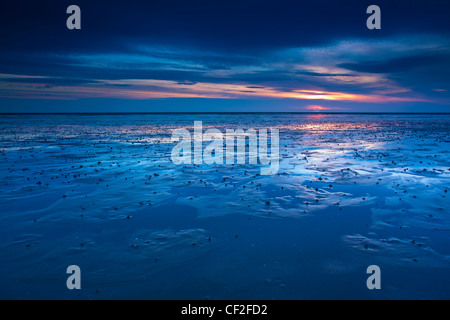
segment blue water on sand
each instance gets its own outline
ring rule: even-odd
[[[447,191],[450,186],[450,115],[313,114],[157,114],[123,115],[1,115],[0,127],[0,299],[450,299],[450,203]],[[203,121],[203,129],[278,129],[280,133],[280,167],[277,175],[260,176],[261,165],[175,165],[169,156],[176,143],[170,139],[173,129],[185,128],[192,132],[194,121]],[[68,290],[66,285],[68,265],[78,265],[81,269],[81,290]],[[381,268],[381,290],[368,290],[366,269],[372,264]]]

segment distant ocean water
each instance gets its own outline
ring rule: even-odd
[[[450,169],[450,114],[291,114],[275,113],[271,114],[135,114],[99,115],[2,115],[0,122],[0,270],[0,298],[114,299],[118,298],[164,299],[450,299],[450,202],[448,196]],[[187,128],[190,132],[195,121],[202,121],[204,129],[280,129],[280,169],[274,176],[259,176],[261,165],[174,165],[170,159],[171,150],[176,143],[170,141],[172,129]],[[82,290],[69,291],[66,287],[66,267],[77,264],[82,269]],[[382,273],[382,290],[368,290],[366,285],[368,265],[379,265]]]

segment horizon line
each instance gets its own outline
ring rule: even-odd
[[[434,115],[445,114],[450,114],[450,112],[298,112],[284,111],[244,112],[223,111],[211,112],[192,112],[184,111],[182,112],[0,112],[0,115],[125,115],[160,114],[306,114],[313,115],[322,114],[326,115],[341,114],[376,114],[380,115],[384,114],[391,115],[400,114],[419,115],[436,114]]]

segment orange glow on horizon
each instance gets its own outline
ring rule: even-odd
[[[31,77],[29,81],[20,83],[16,82],[4,82],[0,84],[0,97],[59,99],[71,100],[83,98],[116,98],[141,100],[150,99],[181,98],[239,99],[248,98],[269,98],[311,100],[340,101],[379,103],[388,102],[425,102],[429,100],[418,97],[400,97],[381,92],[364,94],[318,90],[308,90],[304,89],[288,90],[267,86],[256,85],[249,83],[212,83],[208,82],[188,83],[182,83],[174,81],[149,79],[100,80],[95,83],[76,86],[53,85],[40,82],[34,84]],[[306,109],[318,111],[328,109],[319,105],[312,105]]]
[[[331,108],[324,107],[319,105],[309,105],[304,108],[310,110],[314,111],[317,111],[330,110]]]

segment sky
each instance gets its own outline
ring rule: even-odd
[[[0,113],[37,112],[333,112],[450,112],[450,2],[446,0],[393,0],[389,1],[369,0],[323,0],[297,1],[275,0],[180,1],[164,0],[90,1],[78,0],[18,1],[3,3],[0,12]],[[81,8],[81,30],[70,30],[66,27],[67,7],[74,4]],[[381,30],[369,30],[366,25],[368,5],[377,4],[381,10]]]

